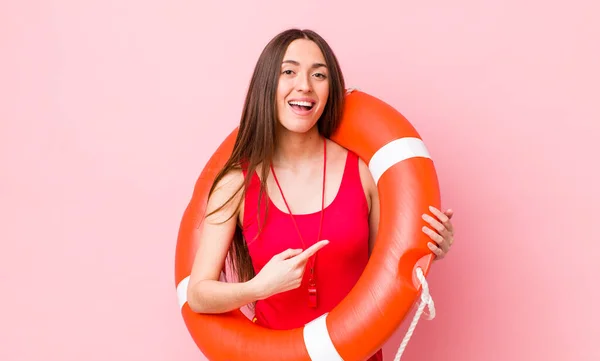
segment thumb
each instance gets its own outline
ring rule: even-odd
[[[451,209],[446,209],[448,210],[444,211],[444,213],[448,218],[452,218],[452,217],[454,213],[455,212]]]

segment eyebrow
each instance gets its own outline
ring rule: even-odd
[[[312,68],[316,68],[323,67],[327,68],[327,65],[322,63],[315,63],[310,67]],[[288,63],[299,66],[300,64],[300,63],[294,60],[285,60],[282,62],[283,64]]]

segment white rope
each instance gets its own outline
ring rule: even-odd
[[[417,277],[421,283],[422,287],[421,297],[421,301],[410,325],[405,336],[400,345],[396,355],[393,361],[400,361],[402,355],[412,335],[421,316],[424,312],[425,306],[428,306],[429,314],[425,313],[428,320],[434,319],[435,315],[435,309],[433,300],[430,295],[429,290],[428,284],[421,268],[420,267],[416,269],[416,273]]]

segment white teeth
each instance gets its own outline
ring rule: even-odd
[[[301,101],[290,101],[289,104],[292,105],[296,105],[310,107],[313,105],[311,102]]]

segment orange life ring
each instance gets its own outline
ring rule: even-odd
[[[226,138],[209,161],[197,180],[191,200],[183,215],[177,241],[175,265],[175,282],[183,319],[194,341],[207,358],[213,361],[259,360],[264,361],[356,361],[365,359],[381,348],[402,322],[419,295],[421,284],[415,273],[418,267],[426,275],[434,256],[427,246],[428,238],[421,230],[425,224],[421,217],[431,205],[439,208],[440,196],[436,171],[428,151],[416,130],[399,112],[379,99],[360,91],[351,91],[346,95],[344,115],[339,129],[331,139],[342,146],[353,151],[367,163],[377,184],[380,201],[380,223],[376,244],[367,266],[357,284],[342,302],[329,313],[318,318],[301,328],[289,330],[272,330],[256,325],[238,310],[223,314],[197,314],[190,309],[186,302],[187,286],[197,247],[198,228],[203,219],[208,192],[215,177],[231,153],[235,140],[237,128]]]

